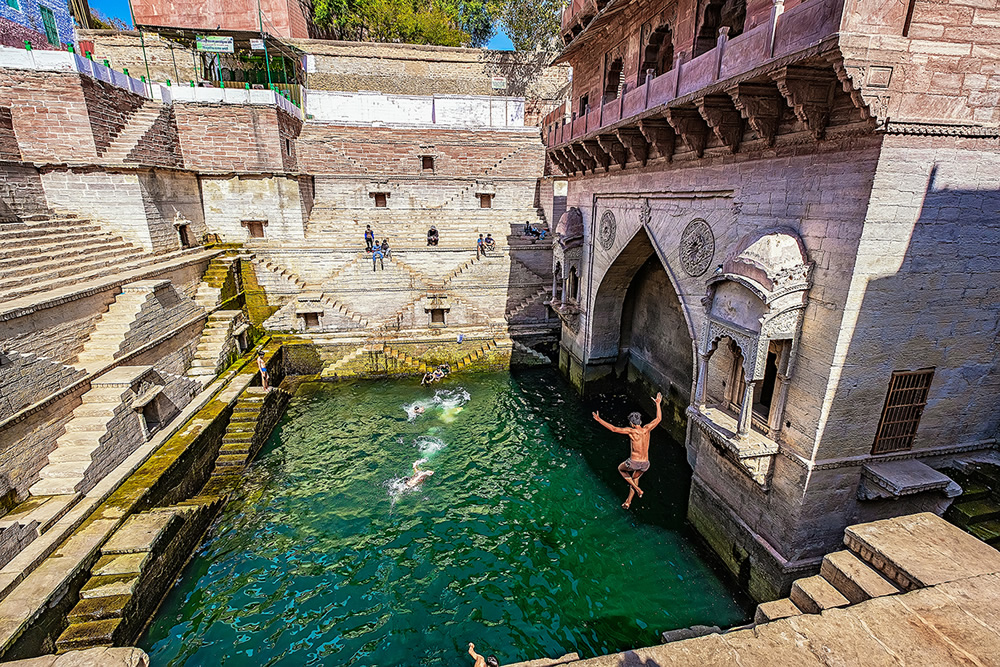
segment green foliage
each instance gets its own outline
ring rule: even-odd
[[[523,51],[530,51],[538,49],[549,50],[556,48],[562,9],[566,4],[564,0],[495,0],[496,4],[493,12],[497,20],[511,40],[516,50]]]
[[[482,0],[432,0],[428,2],[417,0],[314,0],[314,21],[318,27],[328,30],[334,38],[352,41],[394,42],[455,46],[484,44],[492,35],[493,29],[487,3]]]

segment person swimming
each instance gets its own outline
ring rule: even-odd
[[[434,472],[429,470],[420,470],[419,466],[427,461],[425,459],[419,459],[413,463],[413,475],[405,478],[403,480],[405,488],[411,489],[415,488],[424,482],[428,478],[434,474]]]

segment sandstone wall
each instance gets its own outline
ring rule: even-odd
[[[119,234],[126,240],[151,252],[162,252],[180,249],[180,239],[174,224],[187,224],[192,238],[199,239],[207,230],[196,176],[189,172],[143,169],[135,170],[129,169],[65,168],[46,169],[41,176],[48,204],[55,209],[74,212],[98,222],[107,231]]]
[[[250,239],[248,228],[241,223],[246,220],[266,221],[265,238],[272,240],[300,240],[304,238],[305,222],[299,179],[281,176],[203,176],[199,180],[207,230],[218,235],[226,242],[244,242]]]
[[[16,222],[19,218],[49,212],[40,175],[36,168],[10,162],[0,162],[0,222]]]
[[[174,104],[173,109],[185,165],[188,169],[214,171],[284,172],[289,155],[281,138],[297,135],[299,122],[276,108],[263,106],[191,103]],[[285,128],[283,136],[281,128],[283,123]]]
[[[187,84],[190,80],[199,80],[200,61],[196,71],[196,62],[190,50],[166,39],[153,32],[145,32],[143,38],[145,49],[145,61],[138,33],[134,31],[92,30],[76,29],[77,38],[81,44],[91,43],[93,47],[93,57],[96,62],[108,60],[112,68],[119,71],[127,69],[130,75],[137,79],[141,76],[153,81],[162,82],[168,79],[176,83]],[[147,77],[147,63],[150,71]]]

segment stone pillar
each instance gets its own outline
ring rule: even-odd
[[[737,434],[740,439],[745,438],[749,434],[751,422],[753,397],[756,381],[747,381],[745,384],[745,389],[740,411]]]
[[[788,391],[789,379],[788,368],[791,346],[790,341],[782,344],[780,354],[777,363],[778,373],[776,377],[775,393],[772,399],[768,425],[773,439],[777,439],[777,433],[782,429],[783,414]]]
[[[704,409],[706,405],[705,398],[706,390],[709,355],[700,351],[698,353],[698,366],[696,382],[695,399],[695,403],[699,410]]]

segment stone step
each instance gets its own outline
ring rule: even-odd
[[[127,574],[92,576],[84,585],[80,591],[80,598],[89,599],[126,595],[131,596],[140,580],[140,575],[135,573]]]
[[[850,601],[835,588],[823,577],[816,575],[793,582],[789,599],[805,613],[817,614],[826,609],[850,605]]]
[[[956,503],[984,499],[991,495],[992,489],[987,485],[975,480],[967,480],[960,483],[963,493],[956,499]]]
[[[1000,547],[1000,520],[992,520],[974,523],[968,526],[968,530],[971,534],[995,548]]]
[[[75,485],[79,482],[80,476],[69,478],[49,478],[43,477],[29,488],[29,493],[34,496],[74,494],[76,491]]]
[[[30,246],[39,242],[49,242],[61,238],[79,235],[104,235],[105,233],[98,224],[86,221],[74,221],[76,225],[38,225],[24,226],[20,229],[14,230],[0,231],[0,239],[5,249]]]
[[[216,460],[216,466],[221,468],[230,467],[243,467],[247,461],[246,456],[241,454],[230,454],[220,454]]]
[[[800,615],[804,612],[799,608],[788,598],[781,599],[759,604],[756,610],[754,618],[754,622],[760,624],[794,616]]]
[[[107,429],[108,423],[107,419],[100,417],[91,417],[75,416],[66,424],[65,429],[67,433],[74,432],[85,432],[102,433]]]
[[[92,621],[70,625],[58,638],[56,644],[57,651],[63,652],[101,646],[112,646],[115,642],[119,626],[123,623],[123,619],[118,617],[102,620]]]
[[[853,604],[859,603],[869,599],[897,593],[901,590],[849,551],[838,551],[824,557],[819,574]]]
[[[68,462],[51,462],[42,469],[39,474],[44,479],[63,479],[67,481],[76,480],[80,480],[83,476],[87,466],[84,462],[76,461],[70,461]],[[71,492],[73,491],[63,491],[63,493]]]
[[[56,495],[33,497],[17,506],[0,521],[0,530],[5,524],[14,522],[25,523],[37,522],[36,530],[40,534],[44,533],[70,510],[80,499],[80,494],[73,493]]]
[[[84,227],[78,231],[19,238],[4,241],[0,234],[0,240],[3,244],[3,248],[0,252],[0,259],[4,259],[37,255],[42,256],[62,252],[66,250],[93,243],[95,238],[102,239],[110,237],[103,232],[96,225],[92,228]]]
[[[66,261],[75,261],[86,258],[100,251],[135,249],[132,245],[117,237],[92,237],[89,239],[79,240],[68,243],[45,247],[33,246],[26,247],[19,252],[11,253],[7,256],[0,257],[0,275],[7,275],[10,269],[39,266],[48,263],[57,258]]]
[[[983,499],[954,503],[948,513],[950,519],[958,525],[963,527],[1000,518],[1000,505],[988,497]]]
[[[174,513],[166,512],[147,512],[129,517],[123,524],[109,539],[102,549],[102,553],[106,555],[121,554],[132,554],[147,551],[154,551],[161,540],[171,538],[179,528],[181,521]]]
[[[91,575],[136,575],[142,572],[143,567],[151,560],[151,552],[139,552],[137,553],[103,555],[91,570]]]
[[[131,595],[113,596],[79,600],[78,602],[67,616],[70,626],[95,621],[117,619],[122,618],[131,599]]]
[[[220,455],[240,455],[244,456],[250,453],[250,440],[244,441],[228,442],[224,440],[220,450]]]
[[[40,277],[52,274],[66,275],[73,272],[74,266],[82,266],[104,262],[114,262],[120,258],[134,254],[143,254],[141,250],[126,244],[94,245],[76,256],[61,256],[44,261],[27,263],[16,262],[12,265],[0,269],[0,286],[12,279],[25,276]]]
[[[40,292],[56,287],[55,282],[62,278],[73,277],[73,282],[77,282],[87,277],[96,277],[123,270],[123,266],[127,266],[145,257],[153,258],[136,249],[126,254],[114,253],[108,258],[75,262],[70,267],[63,263],[59,267],[38,273],[31,273],[32,279],[29,285],[21,278],[5,278],[0,281],[0,298],[7,300]]]
[[[99,446],[96,442],[92,445],[60,445],[48,455],[48,461],[50,465],[58,463],[77,464],[88,464],[93,461],[93,453],[98,450]]]

